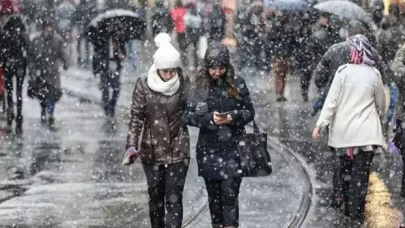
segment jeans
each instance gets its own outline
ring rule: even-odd
[[[40,101],[41,111],[42,109],[41,113],[44,114],[47,112],[51,118],[52,116],[53,118],[56,102],[54,99],[49,97],[50,98],[46,98]]]
[[[166,165],[159,165],[142,163],[147,178],[149,198],[149,212],[152,228],[182,228],[183,210],[183,206],[182,202],[184,186],[189,165],[187,161]],[[166,207],[167,214],[165,214],[165,205]]]
[[[119,97],[120,93],[120,87],[121,83],[120,78],[120,74],[116,72],[117,73],[104,73],[100,74],[101,80],[102,102],[106,116],[111,116],[112,118],[115,114],[115,107]],[[110,88],[112,89],[112,93],[110,92]]]
[[[208,195],[209,207],[211,216],[212,224],[215,225],[232,226],[239,227],[239,193],[240,187],[242,180],[241,178],[232,178],[225,180],[217,180],[205,179],[205,182]]]
[[[345,205],[346,210],[346,214],[353,220],[357,220],[363,223],[364,219],[365,201],[367,193],[368,187],[370,169],[372,161],[374,155],[372,152],[368,152],[360,151],[359,154],[355,155],[353,161],[347,155],[339,156],[337,165],[335,168],[333,180],[334,187],[333,192],[333,198],[343,198]]]
[[[139,56],[141,45],[141,41],[137,40],[131,40],[128,44],[129,55],[132,67],[135,69],[137,68],[140,63]]]

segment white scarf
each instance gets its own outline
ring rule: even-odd
[[[158,76],[157,70],[154,64],[153,64],[150,69],[148,73],[147,79],[147,83],[150,89],[156,92],[159,92],[167,96],[171,96],[177,92],[179,90],[180,86],[180,82],[177,72],[176,75],[169,80],[167,81],[163,81],[159,75]]]

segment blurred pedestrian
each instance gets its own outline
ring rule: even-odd
[[[204,68],[197,74],[195,79],[192,84],[189,95],[186,110],[183,116],[184,120],[188,125],[200,128],[196,152],[199,174],[205,180],[212,223],[214,228],[234,228],[239,227],[239,203],[238,198],[243,175],[240,165],[240,160],[236,141],[242,139],[245,131],[245,125],[252,121],[255,113],[246,83],[244,79],[236,76],[233,67],[230,63],[229,51],[225,45],[217,43],[209,44],[204,61]]]
[[[169,35],[164,32],[155,37],[155,42],[158,48],[153,57],[153,63],[146,77],[141,77],[137,79],[132,99],[131,112],[127,142],[127,155],[131,152],[136,156],[140,154],[143,168],[147,178],[149,198],[149,212],[152,228],[182,228],[183,208],[182,202],[184,185],[189,165],[190,147],[188,128],[181,118],[185,105],[185,95],[190,82],[180,67],[180,53],[171,45]],[[137,144],[142,137],[141,147]]]
[[[63,2],[56,7],[54,17],[56,25],[56,30],[62,37],[65,41],[65,42],[69,43],[72,41],[72,37],[71,37],[75,19],[76,13],[76,8],[74,4],[73,5],[72,0],[63,0]]]
[[[186,15],[185,16],[186,30],[187,46],[192,45],[192,49],[191,49],[193,56],[193,63],[190,67],[189,64],[190,63],[186,63],[186,66],[189,66],[189,69],[192,71],[198,68],[198,57],[197,53],[199,49],[199,40],[200,38],[203,34],[203,19],[199,13],[198,14],[197,8],[195,4],[191,4]]]
[[[141,58],[140,52],[141,54],[142,45],[142,41],[138,39],[131,39],[128,43],[127,45],[128,53],[132,68],[135,71],[140,68],[141,61],[140,56]],[[142,18],[146,21],[146,10],[141,7],[137,7],[133,4],[130,8],[130,9],[135,12]]]
[[[378,34],[378,42],[377,49],[385,62],[390,65],[393,60],[398,49],[402,46],[405,41],[405,37],[404,26],[395,15],[394,11],[393,14],[387,16],[383,18],[381,25],[381,29]],[[391,4],[390,9],[395,8],[396,4]]]
[[[336,70],[341,66],[345,64],[350,63],[350,57],[351,49],[352,45],[349,40],[346,40],[330,47],[324,55],[318,64],[314,72],[314,80],[319,92],[319,97],[316,103],[322,103],[315,109],[322,108],[322,104],[326,98],[331,84],[333,80]],[[373,58],[375,61],[375,67],[381,72],[384,84],[387,85],[392,79],[392,72],[382,59],[377,50],[370,46],[370,51],[372,52]],[[346,35],[347,39],[356,35],[361,34],[365,34],[366,30],[361,22],[352,20],[348,24],[346,30]]]
[[[177,0],[176,3],[175,7],[171,12],[175,27],[177,38],[177,40],[179,47],[181,55],[181,59],[184,67],[187,67],[187,44],[186,31],[185,16],[187,12],[187,10],[183,5],[182,1],[181,0]]]
[[[14,119],[16,123],[15,130],[15,134],[22,134],[23,128],[23,119],[22,112],[23,100],[22,96],[24,80],[27,70],[27,58],[26,54],[28,50],[29,42],[28,34],[26,26],[21,16],[11,16],[3,27],[4,37],[3,35],[1,42],[1,53],[3,61],[4,76],[7,95],[7,131],[12,133],[12,126]],[[16,93],[17,103],[17,115],[15,116],[13,99],[14,95],[14,89]],[[16,85],[14,88],[14,77],[16,80]]]
[[[120,93],[121,81],[120,77],[123,66],[123,62],[127,53],[125,47],[126,42],[123,39],[124,32],[119,23],[111,22],[113,23],[104,23],[100,29],[99,36],[93,40],[94,49],[93,64],[93,75],[96,77],[100,77],[100,86],[104,113],[107,118],[115,118],[115,109]]]
[[[163,0],[157,0],[156,2],[156,6],[153,10],[151,19],[152,29],[152,33],[154,37],[160,33],[166,33],[170,34],[173,30],[174,26],[172,17],[170,12],[164,5]]]
[[[78,5],[75,15],[74,20],[78,30],[77,45],[77,49],[78,57],[77,61],[79,65],[84,65],[82,64],[88,65],[90,60],[90,43],[87,39],[86,34],[84,34],[85,30],[89,24],[92,19],[96,17],[97,13],[95,1],[87,0],[81,0],[80,5]],[[84,49],[84,53],[83,50],[81,50]]]
[[[208,33],[209,37],[209,42],[221,42],[225,37],[226,17],[224,12],[219,4],[215,4],[212,10],[209,15],[209,23],[208,21],[209,31]]]
[[[394,73],[394,80],[398,87],[400,96],[399,97],[399,104],[396,111],[397,115],[396,134],[393,140],[396,146],[401,152],[403,163],[403,172],[402,181],[401,196],[405,198],[405,130],[404,123],[405,117],[404,108],[405,82],[405,43],[397,52],[391,67]]]
[[[316,66],[316,57],[314,53],[314,49],[313,47],[314,43],[312,37],[312,27],[311,18],[301,14],[301,25],[299,29],[299,34],[297,34],[299,41],[299,48],[295,60],[296,67],[300,74],[301,92],[304,102],[308,102],[308,93],[313,71]]]
[[[340,66],[336,72],[320,116],[313,133],[313,138],[318,141],[322,129],[328,128],[329,134],[328,145],[333,148],[338,158],[339,171],[335,172],[334,179],[334,193],[333,198],[339,196],[339,203],[336,207],[340,206],[339,204],[344,203],[345,209],[345,214],[350,217],[353,222],[362,224],[364,220],[365,201],[367,193],[370,169],[373,157],[375,153],[379,153],[387,146],[383,134],[382,125],[385,121],[385,99],[384,88],[381,75],[377,69],[373,67],[375,64],[370,46],[364,36],[358,35],[349,39],[353,44],[350,56],[351,63]]]
[[[39,99],[41,108],[41,119],[42,123],[48,122],[49,126],[53,129],[55,120],[54,117],[55,105],[60,99],[62,95],[60,69],[63,65],[63,70],[67,70],[69,66],[68,58],[63,38],[56,33],[54,29],[53,22],[51,19],[47,19],[42,22],[43,29],[40,35],[34,38],[31,43],[28,56],[30,77],[36,84],[35,89],[38,94],[37,98]]]
[[[304,101],[308,101],[308,93],[313,71],[315,70],[317,63],[321,60],[323,55],[325,54],[329,47],[336,43],[340,41],[338,30],[334,26],[331,21],[331,15],[328,13],[321,13],[320,17],[317,23],[313,27],[310,22],[310,18],[303,20],[306,24],[300,26],[300,29],[303,33],[303,40],[299,42],[300,50],[304,53],[299,53],[299,57],[300,61],[297,61],[297,67],[301,74],[301,91]],[[307,31],[311,29],[314,31]]]
[[[269,43],[271,48],[272,48],[271,53],[272,57],[271,62],[272,75],[274,79],[276,91],[276,102],[284,102],[288,100],[284,96],[284,90],[287,78],[291,65],[291,58],[297,44],[296,35],[294,32],[293,24],[290,20],[290,16],[288,12],[278,12],[275,19],[272,22],[271,30],[268,34]]]
[[[255,1],[250,7],[241,22],[241,32],[242,38],[240,42],[241,60],[241,67],[245,67],[248,66],[260,69],[262,68],[261,64],[262,64],[261,54],[265,47],[263,37],[265,30],[265,21],[263,12],[263,2]]]

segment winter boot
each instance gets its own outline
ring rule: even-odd
[[[238,228],[235,226],[226,226],[223,228]]]
[[[17,135],[21,135],[23,132],[23,125],[22,127],[23,122],[23,118],[24,117],[20,116],[18,118],[17,116],[16,123],[16,128],[15,132]]]

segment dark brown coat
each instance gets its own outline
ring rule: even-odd
[[[150,89],[147,84],[147,77],[141,77],[137,79],[133,95],[131,109],[131,117],[129,125],[129,130],[127,140],[127,148],[133,146],[141,150],[141,160],[146,163],[161,164],[170,164],[180,162],[189,158],[190,148],[189,135],[187,125],[183,122],[181,117],[185,107],[185,95],[190,83],[189,77],[184,77],[180,69],[178,71],[181,83],[181,85],[178,92],[171,96],[167,96]],[[141,136],[142,129],[143,129],[141,145],[139,148],[139,140]]]

